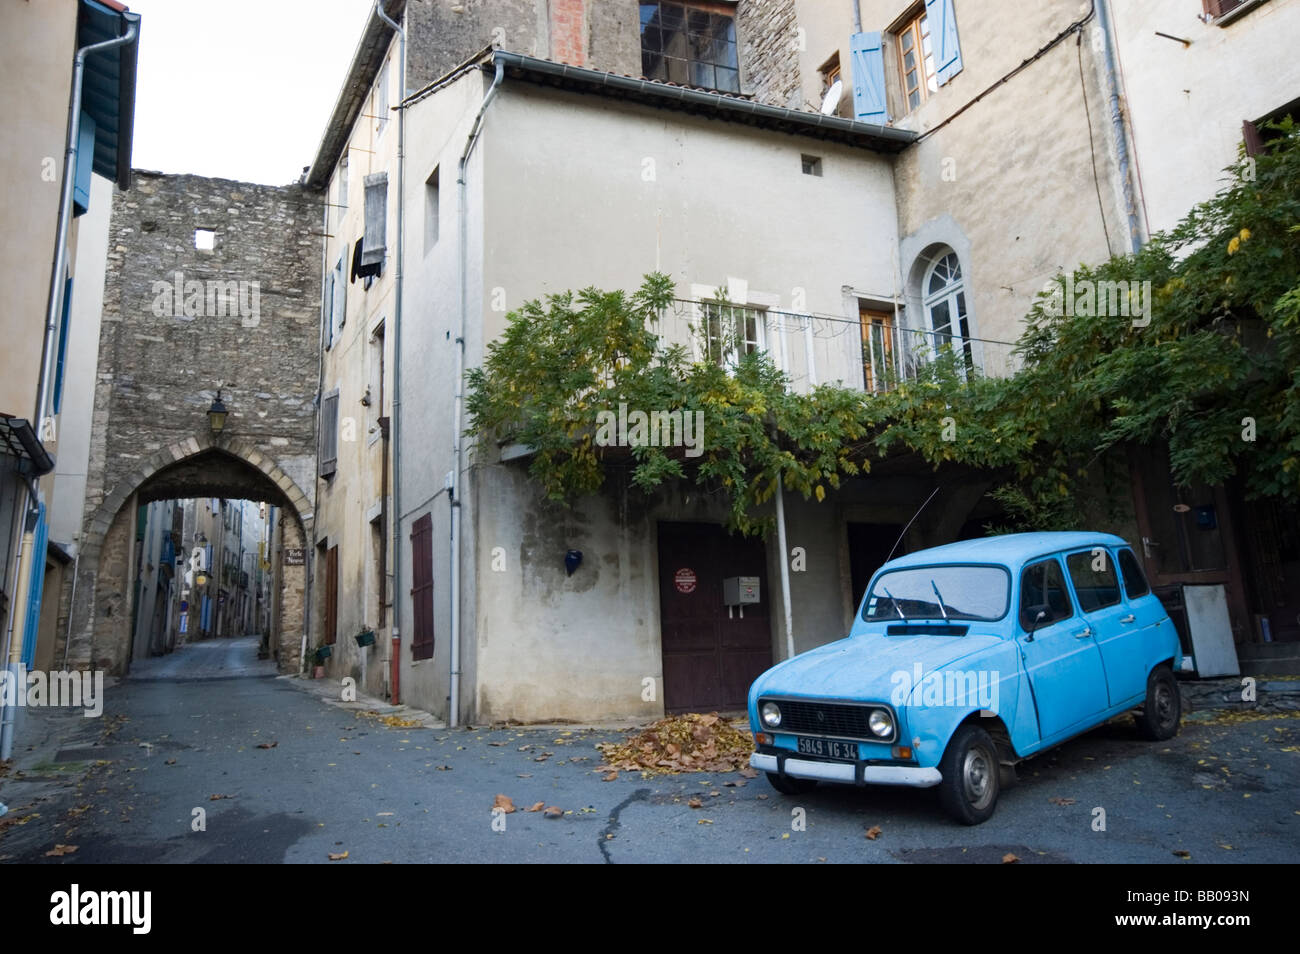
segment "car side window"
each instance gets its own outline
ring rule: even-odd
[[[1118,560],[1124,583],[1124,588],[1127,598],[1131,600],[1148,594],[1150,589],[1136,558],[1130,549],[1120,549]]]
[[[1065,558],[1074,592],[1082,612],[1087,613],[1118,604],[1120,600],[1118,580],[1112,556],[1105,547],[1097,547],[1091,550],[1070,554]]]
[[[1021,625],[1027,632],[1073,616],[1073,608],[1060,565],[1055,559],[1049,559],[1028,566],[1022,573],[1020,615]],[[1046,611],[1042,620],[1035,620],[1039,611]]]

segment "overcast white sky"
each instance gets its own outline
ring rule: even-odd
[[[132,163],[134,167],[173,173],[189,173],[277,185],[292,184],[311,161],[374,0],[127,0],[128,7],[142,17]]]

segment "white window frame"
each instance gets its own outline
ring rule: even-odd
[[[952,249],[947,249],[942,253],[935,256],[923,273],[921,284],[923,312],[930,348],[936,355],[942,346],[950,344],[954,352],[964,352],[967,357],[967,366],[972,368],[977,366],[970,327],[969,299],[964,270],[959,256]],[[934,292],[930,291],[931,282],[937,270],[950,259],[956,264],[956,278]],[[934,308],[947,303],[949,315],[948,331],[939,332],[935,327]],[[964,303],[964,307],[959,304],[959,299]]]

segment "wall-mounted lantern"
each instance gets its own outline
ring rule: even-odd
[[[221,399],[221,389],[219,389],[215,398],[207,411],[211,431],[214,436],[218,436],[224,431],[228,410]]]

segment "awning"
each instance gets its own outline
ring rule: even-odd
[[[78,16],[78,48],[117,38],[125,34],[129,23],[136,23],[136,37],[131,43],[86,57],[83,87],[82,108],[95,122],[94,172],[113,181],[123,190],[129,189],[131,181],[131,161],[140,16],[114,0],[81,0]]]
[[[27,420],[0,414],[0,453],[17,458],[26,465],[22,469],[30,476],[39,477],[51,472],[55,465],[53,456],[44,447]]]

